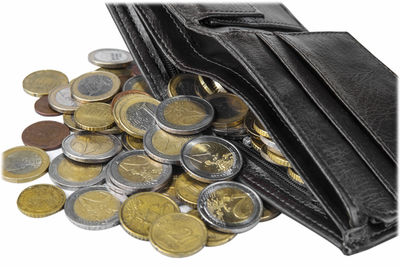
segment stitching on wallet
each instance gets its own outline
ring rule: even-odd
[[[251,24],[258,25],[267,24],[271,24],[280,25],[289,26],[297,28],[299,27],[293,24],[289,24],[280,22],[272,21],[264,19],[264,22],[266,23],[262,23],[255,21],[250,20],[252,19],[246,18],[241,19],[246,23]],[[213,20],[220,22],[225,22],[229,23],[236,22],[231,20],[225,19],[216,18]],[[239,24],[238,21],[237,23]]]
[[[375,169],[377,169],[376,165],[366,157],[366,156],[363,151],[359,151],[363,156],[364,160],[365,160]],[[298,76],[293,72],[291,72],[298,82],[305,87],[303,83],[297,78]],[[274,51],[276,55],[280,55],[279,54],[275,48],[269,45],[269,48]],[[288,69],[292,69],[287,65],[287,63],[284,59],[279,56],[278,56],[284,63]],[[333,117],[330,118],[336,123],[337,127],[341,128],[342,129],[335,118]],[[321,106],[322,106],[321,102],[318,99],[314,98],[313,99]],[[350,136],[345,135],[350,139],[350,142],[355,143],[353,138]],[[268,44],[268,41],[261,35],[258,36]],[[377,213],[382,213],[381,211],[377,211]],[[364,208],[368,209],[370,208],[366,207]],[[384,183],[387,184],[386,180]],[[345,193],[349,194],[348,192]]]

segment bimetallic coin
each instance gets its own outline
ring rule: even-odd
[[[182,174],[178,176],[176,180],[175,185],[176,196],[184,202],[191,206],[192,207],[196,207],[197,205],[198,198],[200,194],[200,192],[209,184],[203,183],[192,178],[186,173],[182,173]]]
[[[41,70],[32,73],[27,76],[23,81],[23,87],[25,92],[31,95],[36,96],[48,95],[49,91],[58,86],[68,84],[68,79],[66,75],[61,72],[53,70]]]
[[[122,90],[123,91],[128,91],[133,90],[146,93],[147,94],[151,96],[153,96],[153,93],[151,89],[145,79],[142,75],[138,75],[128,79],[124,84]]]
[[[255,121],[253,123],[253,127],[256,132],[261,136],[263,136],[267,138],[271,139],[271,136],[269,134],[261,124],[261,122],[259,120],[255,119]]]
[[[173,134],[185,135],[198,133],[210,126],[214,117],[214,110],[210,103],[205,100],[195,96],[175,96],[177,97],[169,98],[161,102],[156,111],[156,122],[161,129]]]
[[[243,159],[238,149],[231,143],[223,138],[212,136],[202,136],[191,140],[184,145],[181,154],[181,163],[184,169],[194,178],[202,182],[210,183],[218,181],[229,180],[235,177],[241,169],[243,164]]]
[[[275,208],[269,205],[264,204],[263,210],[262,214],[260,218],[260,222],[265,222],[273,219],[281,214],[282,213]]]
[[[179,212],[179,207],[173,200],[162,194],[154,192],[141,192],[143,193],[134,194],[125,201],[120,208],[119,217],[121,225],[126,232],[135,237],[142,240],[148,240],[150,228],[154,221],[160,217],[167,214]]]
[[[172,166],[168,164],[163,164],[153,160],[147,156],[143,150],[132,150],[130,151],[123,152],[118,155],[110,162],[109,169],[110,178],[114,184],[123,189],[131,192],[146,191],[156,191],[164,187],[167,183],[172,174]]]
[[[64,209],[67,216],[73,224],[84,229],[91,230],[101,230],[109,228],[119,224],[118,212],[121,204],[120,200],[114,196],[114,195],[107,191],[106,187],[102,186],[92,186],[79,189],[71,194],[66,201]]]
[[[78,101],[83,103],[94,102],[106,102],[112,99],[115,94],[119,91],[121,83],[119,78],[115,75],[109,72],[95,71],[84,74],[80,76],[74,80],[71,86],[71,93],[74,99]]]
[[[153,125],[155,120],[154,115],[159,102],[158,100],[145,96],[132,97],[121,99],[117,103],[114,107],[114,115],[116,122],[120,124],[119,127],[124,131],[130,135],[137,138],[142,138],[147,130]]]
[[[145,92],[140,91],[136,90],[128,90],[130,91],[126,91],[120,92],[114,96],[112,101],[111,102],[111,107],[114,108],[114,106],[119,99],[124,96],[129,95],[135,95],[135,94],[148,96],[151,97],[150,95]]]
[[[31,181],[40,177],[46,172],[49,165],[50,161],[49,157],[46,152],[39,148],[27,146],[20,146],[9,149],[3,153],[2,175],[4,180],[15,183],[22,183]]]
[[[178,74],[171,79],[168,84],[168,96],[170,97],[174,97],[180,95],[191,95],[195,96],[197,95],[196,91],[198,90],[197,88],[201,87],[197,76],[192,74]]]
[[[70,84],[58,86],[50,91],[48,97],[49,104],[51,108],[59,112],[68,114],[72,114],[78,107],[78,102],[74,99],[72,98],[71,91],[70,87],[71,83]]]
[[[200,219],[188,214],[178,213],[169,213],[157,219],[151,226],[149,237],[151,244],[162,254],[172,257],[184,257],[192,255],[201,250],[205,245],[207,241],[207,230],[205,225]]]
[[[291,165],[289,161],[284,157],[278,155],[274,153],[268,149],[267,150],[267,154],[272,161],[277,164],[284,167],[291,167]]]
[[[28,146],[34,146],[40,148],[44,150],[53,150],[59,148],[64,138],[69,135],[69,128],[63,124],[58,122],[52,121],[39,121],[27,127],[23,132],[21,137],[24,144]]]
[[[63,114],[63,121],[66,126],[72,131],[82,131],[82,129],[77,125],[75,121],[74,116],[73,114]]]
[[[80,105],[74,114],[74,118],[77,125],[81,128],[85,130],[92,131],[99,131],[108,129],[112,127],[114,123],[114,118],[112,114],[111,105],[109,104],[97,102],[98,103],[87,103]]]
[[[17,205],[20,211],[24,214],[30,217],[39,218],[48,216],[53,214],[57,212],[63,208],[66,198],[66,196],[63,190],[55,186],[48,184],[38,184],[29,187],[23,190],[19,196],[17,200]]]
[[[274,153],[282,157],[284,157],[283,153],[282,152],[278,146],[277,146],[275,142],[270,139],[263,136],[260,136],[260,140],[267,146],[268,150],[269,150]]]
[[[103,183],[105,179],[105,167],[101,164],[85,164],[74,161],[67,158],[62,154],[59,154],[51,163],[49,167],[49,175],[52,181],[59,186],[64,189],[71,190],[76,190],[80,188],[85,187],[91,186]]]
[[[216,93],[206,97],[206,100],[210,102],[213,107],[215,111],[215,118],[212,124],[215,128],[227,128],[235,126],[241,123],[248,112],[248,108],[246,104],[237,96],[229,93]]]
[[[231,233],[226,233],[214,230],[214,229],[207,227],[207,241],[206,246],[210,247],[222,245],[228,242],[233,239],[236,235],[237,234]],[[195,209],[190,211],[186,214],[192,215],[200,219],[201,219],[200,213],[198,212],[199,211]]]
[[[121,137],[121,140],[122,144],[126,150],[141,150],[144,148],[143,145],[143,140],[138,138],[133,137],[125,133],[123,133]]]
[[[219,231],[230,233],[239,233],[247,231],[256,226],[260,219],[263,207],[261,200],[257,194],[251,189],[249,187],[237,182],[228,181],[224,181],[211,184],[204,189],[200,194],[197,206],[202,219],[211,227]]]
[[[302,185],[304,185],[304,181],[303,180],[297,172],[295,172],[292,168],[288,168],[288,176],[293,180],[299,184]]]
[[[127,66],[133,62],[133,59],[129,52],[128,52],[124,50],[112,48],[103,48],[105,49],[100,49],[93,51],[89,53],[88,58],[89,62],[100,67],[107,68],[123,68]]]
[[[109,161],[112,158],[118,153],[119,153],[122,148],[120,140],[116,137],[112,135],[106,135],[97,133],[83,132],[76,132],[71,134],[64,139],[62,143],[62,149],[64,154],[69,158],[76,161],[84,163],[101,163]]]
[[[160,129],[157,125],[153,125],[145,134],[143,140],[144,149],[149,156],[153,159],[160,162],[165,163],[180,165],[180,158],[181,150],[184,144],[189,141],[199,136],[200,135],[191,135],[187,136],[179,135],[174,135],[164,131],[165,130]]]
[[[44,116],[58,116],[62,114],[54,110],[49,106],[48,97],[47,95],[43,95],[36,101],[34,107],[36,112],[41,115]]]

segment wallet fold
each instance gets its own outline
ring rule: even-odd
[[[222,5],[199,4],[177,5],[107,4],[108,8],[129,49],[156,97],[161,100],[167,98],[167,83],[175,74],[186,72],[203,75],[220,82],[225,88],[241,97],[266,128],[291,164],[306,183],[302,186],[288,181],[286,171],[265,161],[253,150],[240,143],[236,143],[244,155],[246,165],[237,179],[255,189],[265,201],[273,205],[289,216],[332,242],[348,255],[367,249],[396,235],[397,225],[397,198],[396,117],[397,77],[347,32],[308,32],[292,14],[281,4],[244,4]]]

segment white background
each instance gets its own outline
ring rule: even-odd
[[[0,234],[0,266],[80,266],[84,265],[109,266],[139,266],[143,265],[186,266],[222,265],[227,266],[274,266],[278,265],[291,266],[378,266],[392,262],[398,258],[399,248],[398,237],[365,252],[349,257],[343,256],[339,250],[321,237],[283,215],[274,220],[260,224],[251,231],[241,234],[225,245],[219,247],[205,248],[196,255],[182,259],[173,259],[162,255],[153,249],[150,243],[135,239],[127,234],[119,227],[101,231],[89,231],[78,228],[69,222],[63,211],[47,218],[33,219],[20,213],[16,205],[17,196],[27,186],[38,183],[52,183],[47,175],[27,184],[13,184],[0,180],[0,201],[1,205]],[[22,81],[25,76],[34,71],[42,69],[55,69],[64,72],[70,79],[97,68],[87,62],[87,54],[92,50],[105,47],[126,48],[122,38],[102,1],[62,1],[9,1],[2,4],[0,12],[1,39],[0,43],[1,129],[0,150],[4,151],[18,145],[22,145],[21,136],[23,129],[34,122],[48,119],[35,113],[33,106],[36,99],[22,91]],[[368,49],[396,73],[400,72],[398,52],[398,7],[395,1],[285,1],[283,2],[310,31],[348,31]],[[56,151],[50,154],[51,159],[61,151]],[[60,121],[61,117],[51,118]]]

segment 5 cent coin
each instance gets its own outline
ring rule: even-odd
[[[69,135],[69,128],[65,125],[61,123],[53,121],[41,121],[33,124],[29,126],[23,131],[22,136],[22,140],[25,145],[30,146],[34,146],[46,150],[53,150],[59,148],[64,138]]]

